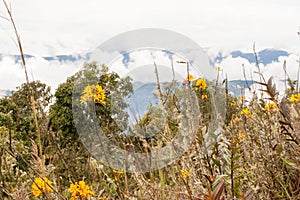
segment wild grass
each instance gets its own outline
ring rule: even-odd
[[[72,95],[75,77],[80,75],[75,75],[59,86],[53,99],[47,86],[39,82],[26,82],[10,97],[0,98],[0,199],[128,199],[205,199],[209,200],[226,199],[300,199],[300,100],[298,81],[287,81],[285,95],[280,98],[272,79],[266,81],[259,70],[261,91],[254,91],[250,99],[230,95],[226,86],[227,80],[223,81],[223,85],[217,81],[210,84],[208,80],[201,80],[208,84],[199,88],[198,79],[185,81],[185,87],[190,87],[195,94],[199,109],[198,126],[195,132],[195,137],[190,144],[189,149],[177,160],[162,168],[142,173],[128,172],[127,168],[117,170],[98,161],[85,148],[76,132],[72,115]],[[98,121],[114,143],[125,149],[149,153],[150,146],[160,148],[171,142],[178,133],[180,110],[181,104],[177,101],[178,96],[170,90],[163,90],[158,80],[157,85],[160,101],[169,112],[163,128],[154,140],[112,133],[120,130],[113,124],[105,106],[111,106],[110,95],[115,91],[121,91],[126,96],[131,90],[125,87],[130,79],[123,79],[116,74],[108,71],[106,67],[91,63],[85,67],[96,71],[99,75],[99,83],[106,92],[106,104],[96,102]],[[224,122],[214,120],[214,129],[209,128],[215,116],[212,111],[214,101],[217,97],[223,93],[226,113]],[[158,112],[151,112],[140,119],[136,126],[141,129],[153,124]],[[27,78],[26,65],[19,36],[8,5],[3,0],[15,30]],[[44,111],[45,106],[51,106],[50,112]],[[118,87],[117,83],[121,83],[122,87]],[[50,99],[55,100],[52,105]]]

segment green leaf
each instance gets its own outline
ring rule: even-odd
[[[285,159],[286,158],[281,157],[281,158],[283,161],[285,165],[295,168],[297,168],[296,164],[292,162]]]
[[[241,157],[241,155],[237,155],[233,157],[232,162],[233,162],[237,160]]]

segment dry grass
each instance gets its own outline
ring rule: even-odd
[[[196,136],[187,152],[176,161],[163,168],[143,173],[129,173],[125,170],[117,171],[96,160],[87,152],[76,134],[71,131],[67,132],[50,123],[60,116],[48,115],[38,119],[35,105],[41,103],[31,97],[29,103],[32,109],[32,117],[18,115],[18,110],[24,109],[15,102],[13,98],[0,99],[0,199],[34,199],[32,187],[36,178],[46,177],[51,181],[45,185],[37,185],[42,192],[37,199],[71,199],[70,185],[82,180],[94,189],[93,199],[208,199],[206,200],[229,199],[300,199],[300,102],[290,102],[290,96],[299,92],[291,83],[284,97],[279,99],[275,86],[271,79],[266,82],[262,77],[261,82],[264,98],[260,98],[254,93],[252,98],[247,100],[242,97],[236,97],[226,94],[226,116],[225,123],[218,121],[214,122],[215,129],[208,128],[213,117],[211,112],[214,97],[219,93],[211,93],[209,88],[195,90],[200,111],[199,120]],[[178,133],[180,110],[174,94],[168,92],[164,94],[158,81],[159,97],[169,114],[162,130],[154,142],[121,135],[114,141],[122,148],[132,148],[147,153],[150,147],[161,147],[172,140]],[[141,128],[151,123],[151,117],[143,117],[138,124]],[[23,55],[20,40],[8,6],[4,1],[17,35],[21,53]],[[196,83],[189,80],[187,82],[193,90]],[[111,130],[114,125],[108,124],[105,130]],[[57,109],[64,109],[62,113],[69,111],[66,107]],[[276,107],[267,107],[271,102]],[[224,86],[217,85],[216,91]],[[60,117],[59,126],[64,123]],[[43,125],[41,134],[39,124]],[[68,97],[64,103],[71,101]],[[27,126],[28,130],[20,129]],[[32,138],[27,137],[32,132]],[[65,114],[66,120],[70,115]],[[51,188],[46,191],[43,187]],[[222,91],[228,91],[226,87]],[[111,77],[111,73],[106,76]]]

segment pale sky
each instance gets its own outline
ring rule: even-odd
[[[143,0],[45,0],[13,0],[11,6],[16,24],[22,39],[24,53],[37,56],[26,61],[30,72],[30,79],[41,80],[55,89],[59,83],[64,82],[68,76],[72,75],[81,67],[83,63],[61,63],[57,61],[46,61],[41,57],[63,54],[71,54],[92,52],[101,44],[112,37],[125,32],[143,28],[160,28],[175,31],[188,37],[198,43],[201,47],[208,48],[210,55],[220,51],[227,52],[234,50],[252,51],[253,42],[256,42],[257,51],[267,48],[284,49],[294,54],[287,58],[288,68],[292,76],[296,74],[298,55],[300,51],[300,38],[297,34],[300,26],[300,0],[266,0],[262,1],[256,0],[247,1],[235,0],[212,0],[208,1],[194,0],[153,0],[149,1]],[[5,57],[0,63],[0,89],[13,89],[25,81],[23,68],[11,58]],[[0,54],[19,54],[18,50],[13,40],[14,36],[10,23],[0,17]],[[233,79],[243,79],[242,68],[236,69],[244,64],[247,68],[248,78],[256,67],[252,65],[245,59],[235,59],[228,57],[221,63],[223,72]],[[276,64],[269,66],[265,70],[268,75],[274,75],[279,77],[283,74],[282,69],[283,58]],[[3,2],[0,0],[0,15],[7,16]]]
[[[300,38],[297,34],[300,24],[300,0],[266,0],[262,1],[256,0],[247,1],[233,0],[220,1],[214,0],[207,1],[195,0],[153,0],[149,1],[143,0],[85,0],[15,0],[10,3],[23,43],[25,52],[29,54],[48,55],[89,52],[106,40],[118,34],[128,31],[143,28],[160,28],[167,29],[181,33],[195,41],[201,46],[215,48],[220,50],[233,49],[240,49],[251,50],[252,45],[255,41],[258,48],[281,48],[293,51],[300,51]],[[18,52],[11,38],[12,34],[10,24],[0,18],[0,53]],[[0,6],[0,13],[6,17],[2,0]]]

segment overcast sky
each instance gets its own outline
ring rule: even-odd
[[[247,1],[235,0],[218,1],[214,0],[207,1],[193,0],[153,0],[149,1],[143,0],[50,0],[15,0],[10,4],[23,42],[25,52],[30,54],[47,55],[78,53],[91,51],[103,42],[113,36],[123,32],[141,28],[162,28],[172,30],[186,35],[203,47],[215,48],[219,50],[238,49],[251,50],[254,40],[259,48],[281,48],[297,52],[300,48],[300,39],[297,33],[300,22],[300,0],[266,0],[262,1],[256,0]],[[0,53],[18,52],[11,38],[12,34],[10,24],[0,18]],[[0,14],[6,15],[2,1],[0,5]]]
[[[168,29],[183,34],[196,42],[201,46],[209,49],[208,54],[213,55],[220,51],[242,50],[252,52],[252,44],[256,42],[257,51],[266,48],[284,49],[294,54],[287,58],[288,66],[292,77],[296,74],[298,56],[300,51],[300,38],[297,34],[300,24],[300,0],[266,0],[262,1],[254,0],[243,1],[239,0],[212,0],[208,1],[194,0],[153,0],[149,1],[143,0],[45,0],[15,0],[10,3],[21,38],[25,53],[37,56],[27,60],[31,80],[38,79],[55,89],[59,83],[65,82],[66,78],[72,75],[81,67],[83,63],[61,63],[57,61],[45,61],[42,56],[91,52],[103,42],[118,34],[128,31],[144,28],[157,28]],[[23,68],[11,58],[5,56],[0,63],[0,89],[13,89],[25,81]],[[228,57],[221,63],[223,72],[233,79],[243,79],[242,68],[236,69],[244,64],[249,78],[256,67],[243,58],[235,59]],[[13,40],[12,28],[10,23],[0,17],[0,54],[19,54],[18,50]],[[267,67],[265,71],[269,76],[274,75],[279,77],[283,74],[282,70],[283,58],[277,63]],[[0,0],[0,15],[7,16],[3,2]]]

